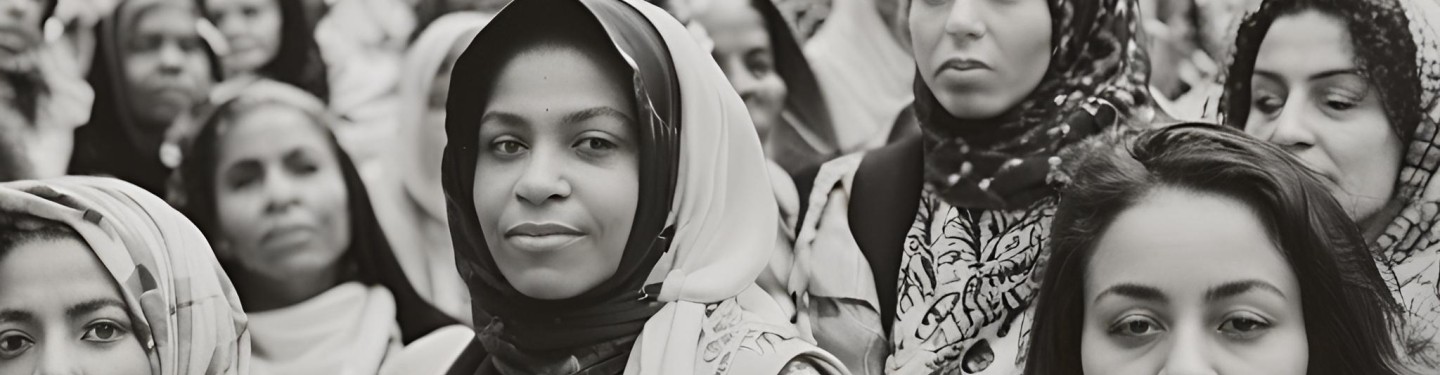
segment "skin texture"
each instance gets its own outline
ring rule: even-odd
[[[1334,196],[1357,222],[1366,222],[1382,210],[1393,197],[1404,146],[1385,114],[1377,88],[1358,73],[1350,36],[1342,20],[1316,11],[1307,11],[1279,18],[1274,22],[1261,45],[1252,78],[1251,109],[1246,122],[1246,132],[1284,147],[1325,177]]]
[[[211,72],[202,41],[195,27],[196,15],[186,2],[175,2],[147,11],[139,17],[133,30],[126,34],[126,39],[122,41],[123,65],[128,89],[127,93],[139,125],[146,130],[157,134],[162,133],[178,115],[203,98],[209,89]]]
[[[704,26],[714,44],[712,54],[736,91],[743,99],[762,140],[782,121],[781,115],[784,109],[788,88],[776,69],[776,61],[770,35],[759,11],[752,7],[748,1],[716,1],[694,18]]]
[[[118,288],[93,252],[77,239],[32,241],[18,245],[0,258],[0,374],[92,374],[151,375],[149,360],[133,332],[132,323]]]
[[[0,61],[9,61],[32,49],[41,43],[41,31],[42,17],[47,1],[43,0],[5,0],[0,2]]]
[[[505,278],[521,293],[538,299],[562,299],[578,295],[611,278],[622,258],[638,205],[639,177],[639,144],[635,122],[635,108],[625,81],[610,75],[592,57],[566,46],[524,51],[501,69],[481,124],[473,197],[481,226],[492,256]],[[521,224],[553,224],[553,228],[524,231]]]
[[[1086,272],[1084,299],[1086,303],[1081,353],[1085,373],[1122,375],[1179,374],[1306,374],[1308,351],[1299,282],[1253,211],[1241,202],[1225,196],[1164,188],[1150,194],[1134,207],[1120,214],[1102,236]]]
[[[212,20],[223,34],[230,48],[230,52],[222,58],[225,70],[234,73],[256,71],[274,59],[278,53],[281,44],[282,18],[278,0],[206,0],[205,5],[208,12],[206,16]]]
[[[225,240],[217,250],[221,257],[237,263],[246,271],[247,290],[257,290],[243,301],[247,310],[252,311],[288,306],[318,294],[338,283],[342,256],[351,244],[347,191],[335,150],[311,118],[296,109],[279,105],[263,105],[237,117],[219,143],[218,166],[215,183],[219,223]]]
[[[995,118],[1019,103],[1037,87],[1048,69],[1051,49],[1051,20],[1046,0],[914,0],[909,10],[911,46],[921,77],[939,102],[950,114],[960,119],[975,120]],[[946,62],[969,60],[984,64],[967,70],[956,69]]]

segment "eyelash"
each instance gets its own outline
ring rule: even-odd
[[[0,359],[9,359],[17,357],[22,354],[34,345],[34,340],[22,332],[16,331],[7,331],[0,334]],[[18,341],[17,346],[19,347],[13,349],[7,348],[8,344],[13,340]]]

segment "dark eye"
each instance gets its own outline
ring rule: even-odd
[[[1217,330],[1225,335],[1241,339],[1247,339],[1256,337],[1263,333],[1271,327],[1271,324],[1260,318],[1246,315],[1230,317],[1226,319]]]
[[[0,335],[0,358],[13,358],[22,354],[34,345],[34,341],[27,336],[16,331],[11,331]]]
[[[593,138],[586,138],[581,140],[580,145],[581,146],[590,150],[603,151],[618,148],[617,144],[604,139],[591,137]]]
[[[256,17],[259,13],[259,9],[256,7],[250,6],[252,7],[246,7],[242,8],[242,14],[247,18],[252,18]]]
[[[82,340],[97,342],[112,342],[117,341],[125,337],[128,332],[117,324],[112,322],[99,322],[90,326],[82,338]]]
[[[1122,320],[1111,326],[1109,332],[1113,335],[1135,337],[1145,337],[1157,334],[1162,331],[1160,324],[1150,317],[1139,315],[1133,315],[1123,318]]]
[[[503,156],[514,156],[519,154],[526,149],[525,145],[517,141],[510,139],[502,139],[494,142],[491,147],[494,153]]]

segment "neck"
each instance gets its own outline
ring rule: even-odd
[[[261,312],[293,306],[316,296],[343,282],[339,265],[314,272],[290,274],[281,277],[245,271],[242,283],[237,283],[237,287],[242,287],[247,292],[239,294],[245,309],[250,312]]]

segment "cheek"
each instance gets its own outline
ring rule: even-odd
[[[216,193],[217,224],[219,225],[225,241],[237,246],[249,247],[258,241],[260,229],[258,225],[263,210],[264,204],[258,195],[245,192],[230,192],[222,191]]]
[[[934,78],[930,75],[939,64],[931,60],[939,41],[944,33],[944,20],[949,11],[948,7],[931,7],[927,5],[917,3],[925,0],[912,0],[909,16],[909,31],[911,39],[911,47],[914,59],[919,69],[927,74],[919,75],[928,82]]]
[[[152,374],[148,358],[139,341],[138,337],[133,336],[128,339],[118,342],[116,346],[103,350],[103,355],[96,357],[105,359],[91,363],[96,365],[92,374],[141,375],[147,375]]]
[[[572,183],[577,184],[575,192],[585,192],[583,204],[591,217],[604,233],[602,241],[606,250],[607,263],[617,263],[622,256],[635,219],[639,195],[639,186],[638,159],[632,158],[616,168],[594,171],[589,178],[573,179]]]
[[[488,241],[494,241],[500,238],[496,230],[498,222],[508,203],[515,201],[513,187],[518,176],[506,169],[489,163],[482,159],[477,163],[473,185],[472,199],[475,203],[475,208],[477,216],[481,225],[482,233]]]
[[[314,203],[313,207],[329,232],[328,239],[331,243],[332,250],[341,251],[348,248],[351,231],[351,218],[348,207],[349,199],[343,178],[339,173],[332,173],[316,177],[324,178],[317,181],[315,186],[308,193],[308,200]]]
[[[1389,199],[1398,176],[1404,145],[1381,113],[1374,113],[1349,121],[1328,126],[1322,144],[1328,157],[1332,160],[1348,182],[1350,190],[1356,190],[1359,194],[1376,198]],[[1341,129],[1353,129],[1353,131],[1341,131]]]
[[[1264,344],[1257,346],[1237,346],[1234,352],[1247,357],[1246,362],[1250,363],[1251,369],[1243,372],[1283,375],[1303,375],[1307,373],[1309,351],[1307,338],[1303,323],[1290,325],[1272,332]]]

